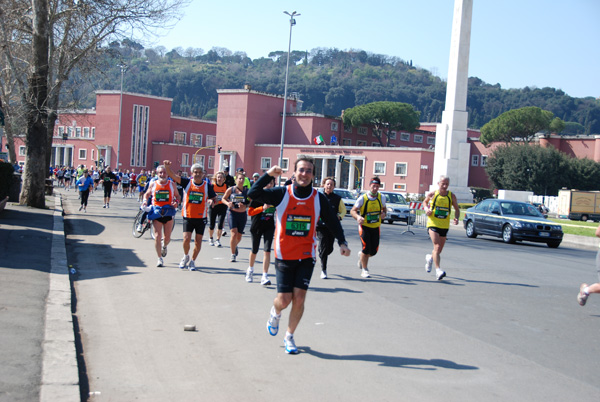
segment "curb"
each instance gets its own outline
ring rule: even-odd
[[[49,289],[46,304],[44,338],[42,344],[43,350],[40,395],[40,402],[69,401],[80,401],[79,377],[75,344],[75,339],[71,308],[71,287],[66,253],[62,200],[60,196],[55,196],[55,207],[51,251],[51,268],[49,276]]]

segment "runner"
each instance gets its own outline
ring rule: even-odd
[[[276,206],[275,257],[275,264],[277,280],[277,295],[272,306],[267,328],[270,335],[275,336],[278,332],[282,311],[292,303],[287,331],[284,339],[285,353],[298,354],[294,339],[294,334],[303,314],[306,295],[314,267],[316,254],[316,221],[320,216],[331,229],[338,240],[341,254],[345,256],[350,255],[341,225],[336,216],[332,214],[330,208],[324,207],[328,202],[323,194],[312,188],[312,182],[314,178],[314,160],[302,156],[295,164],[295,183],[287,186],[264,189],[273,179],[281,175],[283,171],[279,166],[272,166],[250,190],[249,195],[254,201]]]
[[[210,202],[211,208],[209,212],[210,217],[209,234],[209,244],[212,246],[222,247],[220,240],[223,233],[224,220],[227,214],[227,206],[221,201],[228,187],[225,181],[225,173],[220,171],[215,174],[212,184],[217,197],[216,200]],[[212,240],[217,219],[218,217],[217,237],[216,241]]]
[[[158,258],[157,267],[164,267],[164,262],[163,258],[167,256],[167,247],[171,239],[171,235],[174,223],[174,216],[176,212],[176,207],[180,200],[176,187],[173,181],[168,180],[167,172],[165,166],[161,165],[156,169],[158,178],[150,183],[149,187],[144,196],[143,208],[147,206],[149,198],[152,197],[151,203],[153,210],[147,217],[152,220],[155,241],[155,248]]]
[[[321,272],[320,277],[323,279],[327,279],[327,265],[328,257],[333,251],[335,238],[333,234],[320,218],[317,225],[317,236],[319,240],[318,252],[321,263]],[[327,177],[321,182],[323,183],[324,193],[329,202],[329,205],[332,211],[338,218],[341,221],[346,212],[346,208],[341,197],[333,192],[336,185],[336,180],[332,177]]]
[[[450,210],[452,206],[455,212],[454,225],[458,225],[460,212],[457,200],[455,195],[448,191],[449,183],[449,178],[442,175],[438,182],[438,190],[428,193],[423,202],[425,212],[428,217],[426,227],[433,245],[432,253],[425,256],[426,261],[425,268],[426,272],[431,272],[432,264],[435,263],[436,271],[436,279],[441,280],[446,276],[446,272],[440,269],[441,253],[446,241],[450,223]]]
[[[97,189],[97,187],[100,181],[100,175],[97,169],[97,167],[95,170],[94,168],[91,176],[93,180],[94,185],[93,190],[96,191]]]
[[[167,174],[175,183],[180,184],[183,189],[182,207],[183,225],[183,247],[184,255],[179,265],[180,270],[187,267],[189,271],[196,271],[195,261],[201,249],[202,241],[207,219],[208,200],[213,200],[217,197],[211,185],[203,179],[204,173],[201,164],[193,164],[191,168],[192,179],[182,177],[173,173],[171,169],[172,162],[165,159],[164,164]],[[190,246],[192,234],[195,230],[194,248],[191,260],[189,254]]]
[[[370,191],[358,198],[355,204],[351,210],[351,215],[356,219],[359,226],[359,235],[361,239],[362,249],[358,254],[358,266],[361,270],[361,276],[364,278],[371,278],[368,267],[369,259],[377,254],[380,241],[380,226],[386,214],[386,199],[385,195],[378,192],[381,182],[379,177],[375,176],[370,181],[369,187]]]
[[[67,167],[64,172],[64,180],[65,188],[68,192],[70,190],[71,184],[72,175],[72,171],[70,167]]]
[[[128,170],[122,174],[121,179],[121,184],[122,188],[123,198],[125,198],[129,197],[130,181],[130,177],[129,170]]]
[[[238,251],[238,245],[242,238],[247,221],[247,206],[250,202],[247,196],[248,190],[244,185],[245,176],[243,172],[237,172],[235,179],[235,186],[228,188],[223,197],[223,202],[229,207],[228,218],[228,222],[231,232],[230,246],[231,252],[231,262],[236,262]]]
[[[138,200],[140,202],[143,200],[146,184],[148,180],[148,177],[144,169],[142,169],[137,177],[138,191],[139,191]]]
[[[88,174],[88,170],[84,169],[80,178],[76,182],[80,194],[81,204],[79,211],[84,210],[84,212],[87,212],[87,207],[89,195],[90,191],[93,186],[93,182],[92,178]]]
[[[104,204],[103,208],[110,208],[110,205],[109,205],[114,182],[116,178],[115,174],[111,172],[110,166],[107,166],[105,170],[101,176],[101,180],[103,185],[104,195]]]
[[[591,293],[600,293],[600,282],[599,282],[589,285],[586,283],[581,284],[580,287],[577,298],[579,304],[583,307],[586,303],[588,298]],[[596,256],[596,267],[599,280],[600,281],[600,249],[599,249]],[[600,226],[598,226],[595,232],[595,237],[600,237]]]
[[[135,173],[135,169],[132,169],[130,175],[130,196],[133,198],[135,196],[137,185],[137,174]]]
[[[252,248],[249,257],[249,266],[246,272],[246,282],[253,282],[254,265],[260,244],[261,238],[264,238],[263,249],[263,270],[261,284],[265,286],[272,284],[268,277],[268,271],[271,259],[271,247],[275,231],[274,216],[275,209],[273,205],[265,204],[255,201],[251,201],[248,214],[251,216],[251,226],[250,231],[252,239]],[[272,181],[263,188],[268,189],[273,187],[276,179],[272,178]]]

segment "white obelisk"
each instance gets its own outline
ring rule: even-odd
[[[437,183],[441,175],[449,176],[450,180],[450,190],[456,195],[459,202],[472,202],[472,195],[468,186],[468,179],[470,155],[470,145],[467,140],[467,131],[468,115],[466,107],[467,100],[469,56],[473,0],[455,0],[448,74],[445,109],[442,115],[442,122],[437,125],[436,134],[434,164],[432,191],[438,188]]]

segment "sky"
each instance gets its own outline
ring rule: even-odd
[[[289,16],[283,11],[300,13],[292,30],[292,50],[309,51],[316,48],[358,49],[373,53],[398,57],[445,79],[447,75],[454,5],[454,0],[306,0],[302,1],[270,0],[247,1],[235,0],[207,1],[193,0],[183,11],[183,16],[171,29],[158,32],[159,37],[142,44],[146,47],[163,46],[169,50],[177,47],[202,49],[206,52],[215,46],[244,52],[252,59],[267,57],[271,51],[287,51],[290,28]],[[489,84],[500,84],[502,88],[551,87],[562,90],[572,97],[600,96],[600,0],[473,0],[473,8],[469,68],[469,76],[479,78]]]

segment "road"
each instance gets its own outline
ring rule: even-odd
[[[80,329],[91,401],[166,401],[170,400],[245,401],[301,400],[378,401],[418,400],[443,401],[485,400],[490,401],[557,401],[587,399],[600,391],[597,379],[600,324],[600,298],[591,297],[583,309],[575,302],[579,283],[597,281],[594,265],[595,252],[562,246],[556,250],[537,244],[508,245],[491,238],[468,239],[460,228],[452,228],[441,260],[448,275],[442,282],[424,271],[424,255],[432,249],[424,230],[415,228],[415,234],[403,234],[405,224],[383,225],[379,254],[370,260],[371,279],[362,279],[355,262],[359,244],[355,222],[348,217],[342,221],[353,257],[340,257],[337,247],[329,262],[329,280],[322,280],[315,269],[304,316],[295,336],[301,354],[294,356],[284,354],[281,334],[271,338],[265,328],[276,287],[261,287],[258,275],[250,285],[244,279],[250,243],[248,231],[242,240],[238,263],[229,263],[229,249],[209,247],[206,236],[198,262],[199,272],[180,271],[177,266],[181,256],[181,217],[178,221],[164,269],[155,267],[156,257],[150,235],[134,240],[130,231],[138,203],[132,199],[113,198],[110,209],[102,209],[101,192],[91,195],[87,214],[79,213],[76,194],[67,192],[65,204],[68,260],[78,271],[75,282],[77,319]],[[197,332],[183,332],[185,324],[196,324]],[[282,321],[284,329],[289,311],[284,311]]]

